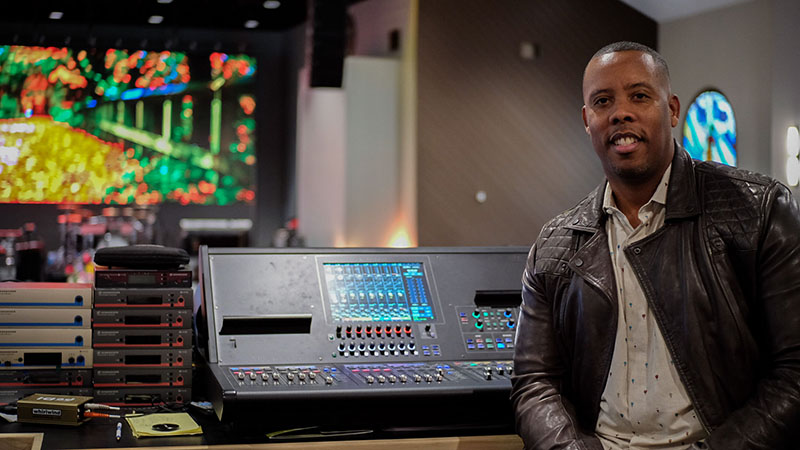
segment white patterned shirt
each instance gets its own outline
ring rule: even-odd
[[[684,449],[707,436],[677,372],[661,332],[644,295],[642,288],[631,268],[623,250],[631,244],[652,234],[664,225],[668,182],[671,169],[671,164],[665,172],[657,189],[649,201],[638,210],[640,225],[633,229],[626,217],[616,206],[610,185],[606,183],[603,206],[604,211],[608,216],[606,224],[611,258],[616,278],[619,310],[615,346],[607,383],[601,398],[600,411],[595,430],[605,449]],[[679,276],[675,267],[663,267],[664,271],[676,270],[675,276]]]

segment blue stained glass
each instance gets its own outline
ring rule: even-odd
[[[687,111],[683,129],[683,145],[693,158],[701,160],[710,160],[733,166],[737,165],[736,138],[736,126],[732,107],[724,95],[717,91],[709,90],[698,95],[689,107]]]

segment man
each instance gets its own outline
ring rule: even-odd
[[[671,90],[667,64],[657,52],[640,44],[619,41],[598,51],[586,66],[583,82],[583,122],[607,179],[576,206],[546,223],[530,252],[523,278],[523,300],[517,334],[512,396],[518,429],[528,449],[596,449],[659,448],[764,449],[799,448],[800,410],[800,209],[785,186],[767,177],[713,163],[694,161],[670,136],[678,122],[680,103]]]

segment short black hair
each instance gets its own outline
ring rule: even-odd
[[[598,50],[592,57],[590,61],[603,55],[616,52],[631,51],[637,51],[648,54],[652,57],[656,64],[663,72],[667,80],[670,80],[670,76],[667,62],[662,55],[650,47],[636,42],[628,41],[619,41],[607,45]]]

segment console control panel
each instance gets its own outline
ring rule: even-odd
[[[305,402],[320,407],[328,401],[359,411],[382,404],[389,397],[402,404],[410,423],[421,397],[434,399],[443,409],[448,404],[466,419],[482,416],[470,409],[479,404],[494,404],[507,410],[517,320],[521,298],[520,279],[529,250],[525,248],[301,249],[215,249],[200,247],[201,301],[197,339],[212,381],[209,396],[220,420],[226,415],[249,416],[237,404],[258,408],[265,400],[288,405]],[[353,417],[368,422],[382,422],[386,417]],[[426,427],[442,417],[418,418]]]

